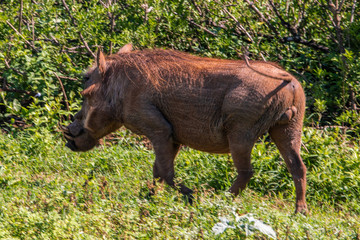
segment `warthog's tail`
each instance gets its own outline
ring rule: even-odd
[[[243,58],[248,68],[249,68],[255,72],[266,77],[269,77],[278,80],[286,81],[287,82],[291,82],[293,78],[292,76],[284,71],[279,78],[279,76],[273,76],[260,71],[256,69],[252,66],[250,64],[246,56],[244,54]]]

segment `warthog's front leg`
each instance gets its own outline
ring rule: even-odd
[[[153,169],[153,173],[154,179],[159,179],[159,181],[164,181],[169,185],[176,188],[177,186],[179,189],[179,191],[187,197],[189,202],[192,203],[192,190],[182,184],[175,185],[174,179],[175,175],[174,168],[174,160],[181,146],[172,142],[171,138],[169,139],[164,139],[159,141],[159,140],[153,143],[156,157]]]
[[[157,108],[152,105],[144,106],[146,105],[140,105],[133,108],[133,109],[137,109],[138,112],[132,110],[133,118],[133,128],[139,132],[147,136],[152,143],[156,157],[153,169],[154,180],[164,181],[173,188],[178,188],[181,193],[188,197],[189,202],[192,203],[192,190],[181,184],[175,184],[174,179],[175,175],[174,168],[174,160],[181,146],[173,140],[173,130],[171,125]],[[150,189],[150,195],[154,194],[154,189]],[[134,122],[138,123],[134,126]]]

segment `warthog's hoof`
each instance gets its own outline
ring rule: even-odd
[[[193,205],[194,197],[192,194],[193,193],[187,193],[189,194],[184,194],[185,202],[191,204],[189,205]]]
[[[305,215],[305,216],[308,215],[308,211],[306,203],[305,205],[299,205],[299,206],[297,205],[296,207],[295,214],[299,213]]]

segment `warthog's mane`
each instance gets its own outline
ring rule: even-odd
[[[226,63],[231,65],[235,64],[239,65],[239,61],[235,61],[200,57],[172,50],[165,50],[158,49],[154,50],[145,50],[119,54],[114,54],[107,57],[106,61],[110,68],[108,68],[114,77],[121,75],[131,81],[137,80],[133,78],[139,78],[146,83],[158,89],[165,87],[175,82],[181,82],[186,81],[189,85],[200,83],[203,79],[203,74],[207,72],[212,72],[222,70],[218,68],[226,68]]]

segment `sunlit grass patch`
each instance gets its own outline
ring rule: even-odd
[[[308,168],[308,192],[307,197],[310,212],[309,216],[294,213],[295,198],[293,182],[280,155],[274,145],[266,138],[261,139],[254,148],[252,156],[255,173],[247,188],[240,196],[233,198],[227,191],[236,175],[230,155],[207,154],[184,147],[176,160],[177,182],[183,182],[194,190],[195,201],[193,205],[186,204],[182,195],[166,185],[156,184],[156,195],[149,197],[148,187],[152,185],[152,166],[154,159],[154,153],[137,138],[124,133],[120,141],[98,147],[92,151],[84,153],[74,153],[66,148],[58,136],[40,129],[40,135],[29,132],[17,135],[0,135],[0,238],[8,239],[12,238],[29,239],[33,238],[52,239],[70,238],[77,239],[170,239],[174,238],[189,239],[227,239],[246,238],[246,233],[241,228],[229,229],[218,235],[213,232],[214,225],[219,222],[221,217],[231,217],[234,211],[239,216],[250,214],[273,228],[278,238],[347,239],[357,239],[359,235],[359,208],[358,149],[343,143],[341,136],[331,132],[325,135],[321,132],[310,129],[305,130],[303,141],[308,151],[303,150],[302,155]],[[267,238],[260,232],[254,232],[248,239]]]

